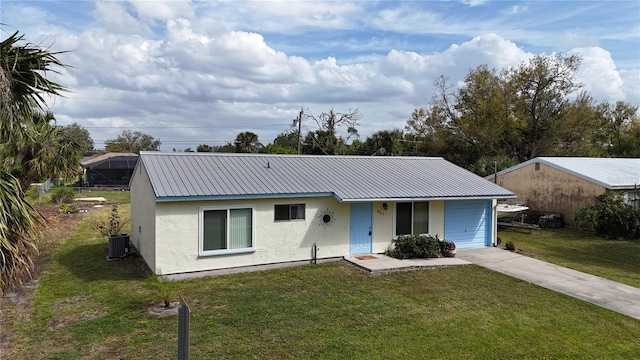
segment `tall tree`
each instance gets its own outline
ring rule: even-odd
[[[259,152],[262,145],[259,140],[258,135],[252,132],[246,131],[247,132],[242,132],[238,134],[234,143],[235,147],[235,152],[240,153],[255,153]]]
[[[306,115],[315,121],[321,131],[322,130],[327,131],[335,135],[338,127],[344,126],[348,129],[355,128],[359,123],[361,116],[358,109],[353,110],[343,113],[334,111],[334,109],[330,109],[329,112],[324,112],[317,116],[311,115]]]
[[[640,118],[638,115],[638,107],[622,101],[618,101],[615,106],[606,102],[603,111],[606,124],[602,136],[602,145],[605,151],[608,156],[631,157],[640,157]]]
[[[305,154],[324,155],[336,155],[341,153],[345,149],[345,144],[342,139],[337,137],[329,131],[325,130],[309,131],[303,141],[302,147]]]
[[[61,52],[52,52],[30,43],[23,43],[23,36],[16,32],[0,42],[0,143],[3,160],[9,155],[7,144],[12,144],[17,141],[23,144],[36,142],[34,136],[43,132],[35,130],[39,115],[45,112],[46,106],[44,99],[45,95],[55,96],[66,90],[63,86],[49,80],[44,76],[49,72],[57,72],[57,68],[66,66],[56,58]],[[29,272],[32,265],[31,256],[35,247],[35,225],[38,221],[33,215],[32,208],[24,199],[24,188],[20,185],[20,181],[9,172],[18,170],[18,162],[7,164],[3,161],[0,169],[0,293],[21,281],[24,274]],[[36,159],[33,163],[33,169],[43,169],[43,164],[38,164]],[[50,169],[63,171],[66,169]],[[16,149],[12,146],[9,150]]]
[[[467,168],[474,167],[480,158],[502,156],[522,161],[541,155],[571,155],[586,154],[593,150],[588,144],[593,144],[594,136],[602,121],[602,116],[588,94],[578,92],[582,86],[573,77],[582,60],[576,56],[547,56],[539,55],[517,67],[498,72],[483,65],[468,72],[462,87],[452,86],[444,75],[434,82],[436,92],[428,106],[415,110],[406,127],[411,135],[427,141],[447,159]]]
[[[236,152],[236,147],[233,143],[229,142],[228,141],[225,145],[219,146],[215,146],[214,148],[215,150],[213,151],[220,153],[232,153]]]
[[[200,144],[199,146],[198,144],[196,151],[199,152],[214,152],[215,150],[215,148],[209,145],[205,144]]]
[[[573,94],[583,86],[575,81],[575,74],[581,63],[581,58],[576,55],[565,57],[559,55],[551,56],[536,55],[529,62],[507,72],[507,79],[511,93],[515,94],[512,115],[515,119],[522,143],[519,147],[517,156],[521,160],[526,160],[552,151],[559,141],[557,129],[569,125],[564,122],[563,113],[569,105],[569,95]],[[579,131],[582,124],[574,130]]]
[[[606,152],[600,142],[602,132],[607,126],[607,121],[605,113],[607,106],[604,104],[597,104],[589,94],[585,92],[580,92],[562,111],[562,126],[556,127],[554,134],[555,138],[555,144],[552,149],[546,152],[546,155],[561,156],[587,156],[592,157],[605,156]]]
[[[89,131],[85,128],[78,124],[74,122],[73,124],[67,125],[62,127],[62,131],[64,138],[72,140],[80,145],[84,154],[87,155],[94,150],[94,142],[90,135]]]
[[[372,155],[381,156],[396,156],[403,155],[404,151],[403,142],[403,132],[399,129],[392,130],[384,130],[376,132],[366,139],[363,147],[368,150]]]
[[[280,134],[275,138],[273,142],[265,146],[261,151],[265,153],[276,154],[296,154],[298,150],[298,129],[292,131],[286,132]]]
[[[318,127],[318,131],[308,133],[303,143],[307,153],[335,155],[346,152],[346,145],[349,138],[358,135],[356,127],[362,117],[358,109],[348,111],[344,113],[335,111],[331,108],[328,112],[324,112],[317,116],[308,113],[306,117],[315,121]],[[337,133],[340,126],[346,128],[347,138],[345,139]]]
[[[123,130],[122,134],[118,135],[115,139],[105,140],[105,150],[108,152],[121,152],[138,153],[141,151],[157,151],[160,149],[161,141],[147,134],[137,131],[134,132],[130,130]]]

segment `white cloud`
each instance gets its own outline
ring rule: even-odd
[[[396,8],[390,8],[381,10],[370,22],[376,28],[382,30],[388,30],[403,33],[417,34],[434,33],[439,33],[443,34],[456,32],[459,27],[456,23],[449,22],[437,13],[429,11],[425,9],[403,4]]]
[[[529,7],[526,5],[522,5],[518,4],[520,5],[514,5],[509,8],[508,9],[506,12],[507,14],[514,15],[521,14],[529,12]]]
[[[558,40],[556,47],[559,51],[568,51],[575,48],[594,47],[599,46],[598,40],[592,37],[588,36],[582,36],[575,33],[570,32],[562,35]]]
[[[488,1],[486,0],[462,0],[461,2],[472,7],[479,6],[484,4]]]
[[[144,34],[149,35],[153,33],[148,26],[141,22],[129,13],[123,2],[107,1],[100,0],[95,2],[95,7],[92,15],[98,23],[104,26],[105,31],[115,34]]]
[[[190,1],[182,0],[163,1],[151,0],[129,0],[129,2],[135,9],[139,16],[155,19],[168,20],[180,17],[192,17],[194,14],[194,10]]]
[[[580,68],[575,77],[584,84],[586,90],[595,98],[601,101],[610,101],[625,100],[627,96],[624,89],[625,85],[617,70],[610,53],[603,49],[598,47],[592,47],[588,48],[580,48],[570,51],[569,54],[577,54],[581,56],[583,60]]]
[[[626,96],[625,100],[630,103],[637,106],[640,105],[640,69],[634,69],[630,70],[620,70],[619,72],[620,76],[623,80],[624,85],[623,88],[625,92]]]

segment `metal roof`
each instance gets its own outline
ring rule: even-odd
[[[516,197],[513,193],[441,158],[407,157],[324,156],[209,153],[177,153],[141,152],[138,166],[144,166],[158,201],[168,201],[233,198],[316,196],[334,196],[341,201],[402,200],[420,199],[489,198],[507,198]],[[135,170],[134,177],[139,173]]]
[[[633,189],[636,185],[640,185],[640,159],[636,158],[597,158],[575,157],[537,157],[507,169],[498,172],[498,176],[518,169],[536,162],[542,163],[604,187],[609,190],[624,189]],[[493,178],[493,175],[486,178]]]
[[[113,160],[131,161],[134,165],[138,158],[138,154],[132,153],[123,153],[111,152],[95,156],[82,159],[80,163],[82,167],[87,168],[92,168],[96,167],[105,162]]]

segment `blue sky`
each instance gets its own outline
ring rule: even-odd
[[[580,54],[584,62],[576,77],[597,101],[625,101],[640,106],[640,1],[365,1],[21,1],[3,0],[0,6],[2,37],[19,29],[30,42],[49,46],[54,50],[73,50],[59,57],[73,67],[51,77],[70,88],[71,92],[50,102],[59,124],[77,123],[89,129],[98,149],[125,129],[147,133],[161,140],[163,152],[204,144],[220,145],[233,140],[240,131],[254,131],[266,144],[288,128],[301,107],[315,115],[332,108],[342,113],[357,108],[364,115],[358,127],[362,138],[382,129],[402,128],[415,108],[427,106],[433,92],[432,80],[444,74],[457,84],[469,70],[483,64],[499,69],[516,66],[539,53]],[[315,123],[303,121],[303,131],[316,130]]]

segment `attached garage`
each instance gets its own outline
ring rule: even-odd
[[[457,248],[469,248],[487,246],[491,246],[492,203],[490,200],[475,200],[471,201],[445,201],[445,229],[444,236],[446,240],[454,241]]]

